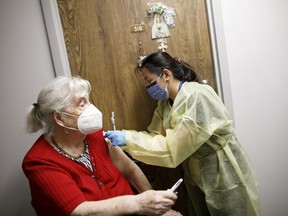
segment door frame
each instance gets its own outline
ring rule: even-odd
[[[216,87],[218,94],[228,110],[230,114],[230,116],[234,121],[234,116],[232,100],[232,96],[229,72],[228,65],[228,60],[226,50],[226,45],[225,40],[221,6],[221,2],[217,1],[209,0],[205,0],[206,6],[207,8],[208,22],[210,33],[212,56],[214,68],[214,74],[216,83]],[[62,75],[71,77],[71,73],[64,37],[62,26],[57,3],[57,0],[41,0],[41,4],[42,8],[51,52],[55,73],[56,76]]]
[[[64,37],[61,21],[59,12],[57,4],[57,0],[41,0],[41,3],[47,34],[53,63],[56,77],[62,75],[66,76],[71,77],[71,72],[69,64],[69,61],[66,48]]]

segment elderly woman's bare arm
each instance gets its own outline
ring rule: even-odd
[[[149,190],[137,195],[128,195],[116,197],[110,199],[98,201],[90,201],[84,202],[77,206],[74,210],[69,216],[91,216],[95,215],[108,216],[129,215],[131,214],[152,215],[161,215],[170,210],[173,205],[174,205],[177,198],[177,195],[170,191],[159,191]]]
[[[151,186],[148,180],[140,168],[122,151],[120,147],[115,146],[112,146],[111,142],[109,139],[105,139],[109,149],[109,153],[112,160],[115,166],[136,190],[140,193],[147,190],[151,189]]]

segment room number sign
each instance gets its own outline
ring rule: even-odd
[[[130,28],[130,32],[133,33],[145,32],[147,30],[147,26],[144,24],[133,24],[135,25],[131,25]]]

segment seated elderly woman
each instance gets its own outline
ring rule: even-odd
[[[177,195],[171,191],[158,191],[152,190],[150,184],[139,167],[126,156],[119,147],[115,148],[103,137],[102,122],[102,113],[88,101],[91,87],[89,82],[79,77],[57,77],[40,91],[37,102],[29,108],[27,116],[27,132],[32,133],[44,128],[44,133],[39,137],[23,159],[22,168],[29,181],[32,199],[32,205],[37,215],[43,216],[81,215],[131,215],[135,214],[148,215],[182,215],[170,209],[177,199]]]

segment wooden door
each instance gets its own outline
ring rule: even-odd
[[[134,70],[139,56],[148,54],[157,50],[158,43],[151,39],[151,28],[154,21],[147,14],[147,3],[152,2],[147,0],[57,0],[58,4],[72,76],[80,76],[90,81],[92,85],[91,101],[103,112],[104,130],[112,130],[111,113],[115,113],[116,129],[126,129],[145,130],[150,121],[151,117],[156,106],[156,102],[149,97]],[[163,4],[175,8],[176,14],[174,28],[169,29],[171,35],[168,39],[168,52],[172,55],[190,63],[203,79],[208,79],[215,89],[209,33],[206,13],[205,0],[161,0]],[[146,172],[157,178],[152,183],[155,188],[167,189],[183,174],[180,167],[176,169],[167,169],[149,166],[144,166]],[[176,204],[175,208],[181,211],[184,215],[188,215],[185,197],[185,189],[183,185],[179,190],[179,199]],[[145,23],[147,27],[147,31],[135,33],[130,32],[130,25]],[[139,43],[143,43],[140,51]]]

